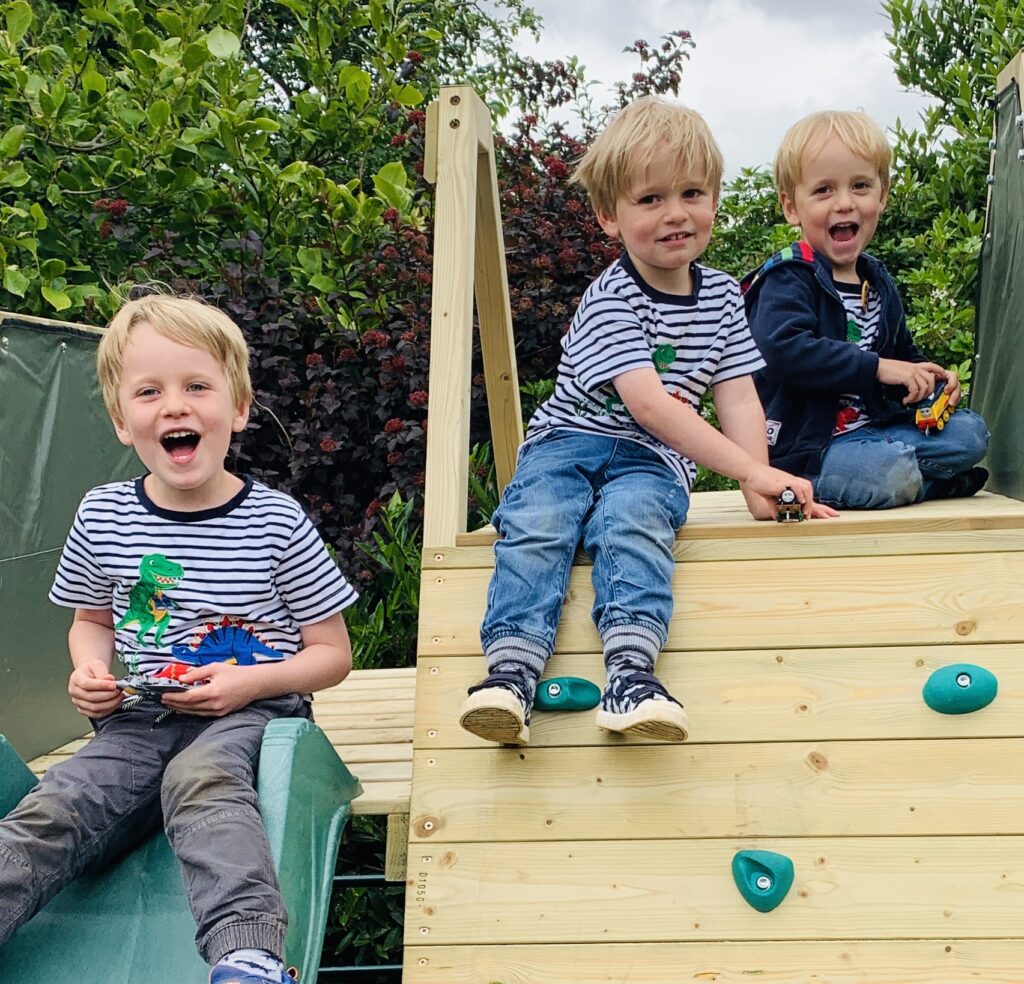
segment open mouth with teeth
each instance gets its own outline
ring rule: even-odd
[[[828,231],[831,239],[836,243],[841,245],[851,243],[855,238],[859,229],[859,225],[855,223],[839,223],[830,227]]]
[[[180,430],[164,434],[160,440],[162,446],[174,462],[183,463],[189,461],[193,456],[200,441],[200,437],[196,432],[189,430]]]
[[[672,233],[661,238],[660,242],[682,242],[690,238],[693,234],[681,231]]]

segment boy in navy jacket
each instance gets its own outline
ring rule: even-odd
[[[774,466],[811,479],[817,499],[841,509],[890,508],[930,499],[972,495],[984,485],[988,473],[977,465],[986,452],[988,433],[981,416],[961,408],[941,427],[924,432],[915,425],[912,406],[943,387],[953,408],[961,397],[958,375],[924,359],[911,338],[895,284],[882,264],[866,253],[887,200],[891,151],[882,130],[861,112],[820,112],[801,120],[786,133],[775,160],[775,178],[786,221],[802,229],[803,239],[772,257],[743,282],[750,329],[767,364],[754,377],[765,410],[770,460]]]

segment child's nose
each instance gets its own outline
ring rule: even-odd
[[[682,221],[686,219],[689,213],[687,203],[682,199],[677,198],[669,200],[668,211],[668,218],[673,221]]]
[[[183,393],[169,388],[164,394],[163,409],[165,414],[176,416],[185,412],[187,408],[187,404]]]

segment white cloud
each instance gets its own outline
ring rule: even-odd
[[[576,55],[586,67],[586,75],[607,85],[628,77],[640,66],[637,57],[621,50],[640,37],[653,43],[670,30],[689,29],[697,46],[684,69],[679,99],[704,114],[722,147],[729,175],[743,166],[769,164],[784,130],[803,115],[823,108],[862,108],[887,128],[899,118],[912,126],[926,103],[925,97],[903,91],[895,77],[884,35],[889,25],[876,0],[801,0],[787,3],[764,0],[652,0],[627,5],[618,0],[595,0],[583,6],[560,0],[531,0],[546,25],[540,44],[523,44],[523,52],[543,60]],[[595,89],[596,103],[602,103],[603,90]]]

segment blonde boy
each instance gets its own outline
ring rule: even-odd
[[[772,514],[773,498],[791,485],[813,516],[833,513],[813,504],[810,484],[767,466],[763,416],[750,375],[763,364],[749,334],[736,281],[697,262],[711,235],[723,167],[720,152],[703,119],[690,109],[646,97],[624,108],[590,146],[573,178],[588,190],[601,228],[623,245],[623,253],[586,291],[565,339],[554,393],[532,417],[514,476],[496,513],[495,569],[481,634],[489,675],[470,691],[459,718],[463,727],[486,740],[525,744],[536,684],[549,658],[575,549],[580,541],[593,559],[594,620],[601,637],[608,678],[596,716],[599,727],[679,742],[688,737],[685,711],[652,673],[665,640],[673,604],[671,585],[675,531],[685,520],[697,463],[739,480],[752,515],[763,519]],[[723,431],[708,425],[698,413],[700,397],[710,385]]]
[[[140,479],[97,487],[84,496],[65,545],[50,596],[56,604],[75,608],[68,644],[73,665],[68,688],[73,705],[92,720],[97,736],[67,762],[54,766],[0,826],[0,943],[83,870],[106,862],[162,824],[179,861],[197,928],[197,948],[213,967],[212,984],[263,984],[290,981],[281,962],[287,915],[281,899],[254,791],[254,770],[264,726],[276,717],[311,716],[306,694],[341,681],[352,662],[341,610],[356,598],[295,500],[224,469],[230,439],[245,427],[252,395],[246,346],[239,328],[221,312],[196,300],[156,295],[129,302],[114,317],[98,348],[98,371],[105,401],[119,439],[134,448],[147,471]],[[126,698],[110,670],[115,652],[156,695],[150,699]]]
[[[777,254],[743,281],[750,328],[767,365],[754,378],[766,411],[769,452],[772,463],[812,480],[817,498],[840,508],[886,508],[931,499],[970,495],[982,488],[988,473],[976,465],[986,451],[988,434],[982,419],[965,408],[954,413],[942,430],[927,434],[915,427],[910,405],[932,395],[940,385],[954,408],[962,395],[957,374],[925,360],[910,337],[896,287],[883,265],[866,252],[888,200],[891,152],[883,131],[861,112],[820,112],[799,121],[786,133],[775,160],[775,173],[780,202],[787,221],[802,230],[803,239]]]

